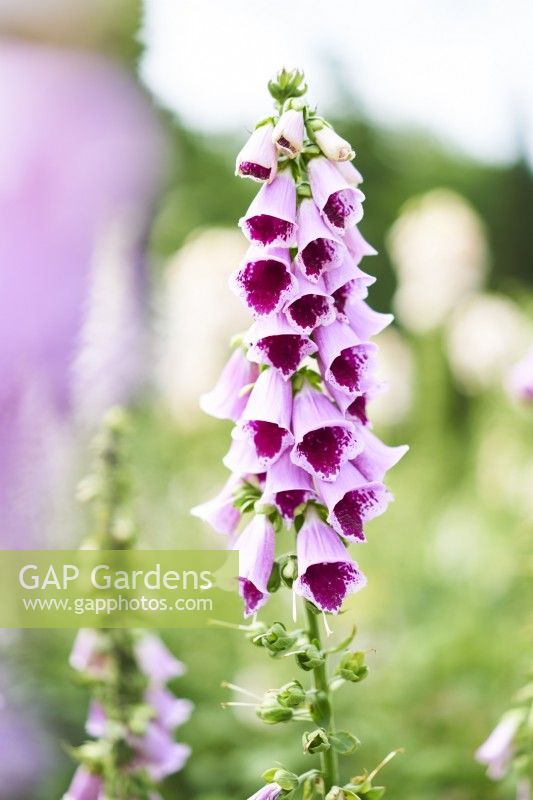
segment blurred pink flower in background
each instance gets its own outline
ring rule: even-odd
[[[142,369],[144,298],[144,243],[160,181],[163,149],[161,131],[149,103],[131,77],[111,61],[97,55],[4,39],[0,45],[0,254],[0,504],[4,512],[0,543],[4,547],[43,546],[43,513],[50,500],[50,491],[65,452],[71,448],[67,420],[80,415],[91,421],[111,402],[125,402],[139,384]]]

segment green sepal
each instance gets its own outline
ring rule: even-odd
[[[336,674],[345,680],[349,682],[357,683],[366,678],[369,672],[368,668],[365,662],[365,653],[361,651],[350,651],[344,654],[336,670]]]
[[[302,739],[302,743],[304,754],[315,754],[329,750],[331,745],[326,732],[323,728],[318,728],[312,732],[307,731],[303,733]]]
[[[305,703],[306,699],[306,693],[301,683],[297,680],[293,680],[282,686],[277,692],[277,700],[280,705],[292,708],[297,708]]]
[[[352,734],[346,731],[338,731],[329,735],[329,738],[331,745],[336,752],[343,755],[347,755],[356,751],[360,745],[360,740]]]
[[[267,591],[270,593],[274,593],[280,588],[281,582],[281,576],[280,567],[277,561],[274,561],[269,579],[267,583]]]
[[[311,671],[324,664],[325,658],[322,652],[312,643],[307,645],[295,654],[296,660],[299,667],[305,671]]]

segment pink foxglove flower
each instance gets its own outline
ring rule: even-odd
[[[249,330],[246,337],[250,346],[248,353],[250,359],[259,363],[267,364],[278,370],[284,379],[288,380],[301,365],[302,361],[317,350],[316,344],[306,336],[296,333],[283,314],[278,314],[263,320],[257,320]]]
[[[327,224],[335,231],[343,234],[346,229],[352,227],[360,221],[363,215],[362,203],[364,196],[362,192],[347,183],[332,163],[322,156],[310,161],[308,168],[310,182],[314,200]]]
[[[533,348],[531,348],[525,356],[512,368],[507,377],[506,386],[509,393],[513,398],[521,402],[528,403],[533,402]]]
[[[291,455],[294,463],[322,480],[333,481],[337,478],[342,465],[361,451],[362,447],[356,434],[354,424],[347,421],[335,405],[322,393],[307,386],[294,398],[293,417],[293,427],[295,442]]]
[[[363,182],[363,177],[354,165],[352,161],[338,161],[335,165],[338,170],[346,182],[350,185],[356,187]]]
[[[315,132],[316,143],[324,155],[329,159],[336,162],[349,162],[354,158],[355,154],[349,142],[344,139],[331,127],[326,125]]]
[[[330,325],[316,330],[314,336],[319,349],[319,363],[325,379],[341,392],[347,394],[352,398],[370,389],[375,383],[375,357],[377,348],[375,344],[361,340],[347,324],[337,321]]]
[[[351,263],[351,259],[347,259],[341,267],[324,275],[323,282],[326,289],[331,296],[333,300],[339,319],[346,322],[345,307],[348,302],[354,299],[365,299],[368,295],[368,287],[375,282],[375,278],[359,269]]]
[[[80,766],[76,771],[67,793],[63,796],[63,800],[99,800],[100,794],[102,787],[102,782],[101,778],[87,770],[84,766]]]
[[[248,437],[242,439],[238,438],[234,438],[230,447],[223,459],[223,464],[233,473],[238,476],[243,476],[247,474],[257,474],[263,471],[253,440]]]
[[[354,464],[367,480],[372,481],[382,481],[387,471],[397,464],[409,449],[408,445],[392,446],[387,446],[367,428],[361,427],[358,432],[362,441],[362,450],[354,460]]]
[[[276,783],[275,782],[264,785],[247,800],[275,800],[279,797],[282,792],[282,788]]]
[[[350,297],[343,305],[343,316],[351,328],[361,340],[367,340],[378,334],[388,326],[394,320],[393,314],[377,312],[365,303],[362,299]]]
[[[265,515],[257,515],[242,533],[236,545],[239,555],[239,590],[244,602],[246,617],[256,612],[268,600],[268,583],[272,570],[275,551],[275,536],[273,527]]]
[[[298,578],[295,584],[296,591],[322,610],[332,613],[338,613],[346,596],[363,588],[366,583],[366,579],[350,556],[335,532],[327,525],[321,521],[315,510],[309,510],[305,522],[297,537]]]
[[[275,369],[269,368],[261,373],[255,384],[240,422],[234,433],[235,438],[246,436],[252,439],[261,468],[266,468],[273,464],[279,457],[281,453],[293,444],[294,438],[290,429],[292,410],[292,392],[290,384],[284,381]]]
[[[293,463],[287,451],[271,466],[267,473],[262,499],[263,503],[271,503],[275,505],[288,528],[293,522],[295,509],[300,505],[316,495],[310,474]]]
[[[71,667],[79,672],[83,672],[92,677],[97,679],[101,678],[107,674],[109,670],[109,658],[105,648],[105,641],[98,630],[82,628],[77,633],[70,656],[69,661]]]
[[[322,543],[331,551],[324,584],[333,587],[331,602],[311,600],[321,608],[337,611],[348,589],[363,584],[339,537],[356,542],[365,541],[364,524],[385,510],[392,497],[382,481],[386,471],[403,456],[407,447],[389,448],[372,433],[366,405],[385,385],[376,379],[376,345],[369,340],[392,321],[392,315],[375,311],[364,302],[375,279],[359,267],[362,258],[376,253],[356,227],[362,216],[364,195],[357,188],[363,178],[350,161],[354,150],[306,106],[304,114],[289,105],[297,102],[299,73],[282,73],[272,92],[278,104],[272,139],[281,156],[275,179],[261,188],[239,224],[252,246],[230,279],[230,287],[246,304],[255,320],[242,339],[247,361],[261,366],[252,379],[253,387],[249,393],[248,375],[228,371],[220,406],[230,408],[234,425],[231,447],[222,462],[233,473],[220,495],[192,511],[231,536],[229,543],[241,552],[240,588],[247,616],[265,604],[274,556],[275,532],[296,522],[297,540]],[[299,587],[305,586],[308,598],[321,562],[307,559],[309,548],[296,544],[301,558]],[[261,520],[248,525],[237,540],[241,518],[252,510]],[[318,505],[330,524],[322,523],[314,511]],[[333,583],[328,583],[330,574],[347,578]],[[230,402],[232,380],[234,398],[240,398],[235,408]],[[317,143],[325,155],[316,155]],[[251,502],[242,502],[249,490]]]
[[[200,397],[200,406],[204,412],[214,417],[236,421],[240,418],[248,400],[247,394],[242,391],[253,383],[257,377],[258,371],[256,364],[251,363],[240,348],[236,348],[223,370],[215,387],[209,392]]]
[[[312,199],[303,199],[300,204],[298,212],[298,252],[296,258],[296,263],[304,275],[312,282],[317,281],[324,272],[341,266],[346,254],[346,248],[340,240],[323,221],[319,211]]]
[[[262,317],[280,311],[293,294],[296,288],[296,280],[290,270],[290,259],[288,250],[279,248],[272,248],[266,251],[256,246],[252,246],[248,252],[243,264],[230,278],[230,287],[236,295],[242,298],[247,305],[254,317]]]
[[[241,177],[247,177],[260,182],[270,182],[275,176],[277,172],[277,154],[275,146],[272,141],[273,129],[273,124],[269,122],[256,128],[237,156],[235,174]]]
[[[280,117],[272,133],[272,141],[276,145],[280,152],[286,155],[290,158],[297,156],[302,150],[304,138],[304,122],[302,110],[291,109],[287,109]]]
[[[171,692],[165,688],[160,686],[153,685],[147,689],[145,696],[146,702],[154,709],[158,724],[170,731],[187,722],[191,715],[193,710],[193,704],[189,700],[177,697]]]
[[[218,533],[228,535],[232,535],[237,528],[241,519],[241,513],[235,506],[234,502],[235,498],[235,491],[241,483],[241,477],[234,473],[232,473],[221,491],[213,498],[191,509],[191,514],[206,522]]]
[[[144,634],[138,641],[135,648],[135,653],[141,669],[150,680],[151,682],[162,685],[172,679],[183,675],[185,671],[183,663],[176,659],[159,637],[153,634]]]
[[[377,251],[370,245],[366,241],[357,227],[353,227],[346,231],[344,236],[343,241],[353,259],[354,259],[357,264],[363,257],[377,255]]]
[[[239,221],[239,225],[250,242],[265,246],[269,245],[283,247],[295,246],[297,226],[296,221],[296,188],[292,178],[286,171],[281,173],[269,184],[264,184],[252,202],[245,216]]]
[[[498,780],[504,777],[509,768],[515,752],[514,738],[523,718],[522,711],[514,710],[505,714],[486,740],[477,750],[475,756],[477,761],[487,766],[487,775],[494,780]]]
[[[338,479],[334,483],[322,481],[317,481],[318,487],[321,497],[329,512],[328,521],[333,528],[342,536],[348,539],[362,542],[366,541],[363,529],[364,524],[371,519],[385,512],[392,497],[383,483],[377,481],[369,482],[364,477],[350,462],[342,466]]]
[[[334,298],[326,292],[321,281],[315,284],[300,276],[297,290],[285,308],[285,314],[290,325],[300,334],[309,335],[319,326],[329,325],[334,321],[337,315]]]
[[[133,765],[135,769],[145,769],[151,779],[155,782],[159,782],[174,773],[182,769],[190,754],[190,747],[185,744],[176,742],[166,729],[154,721],[148,725],[146,732],[143,737],[131,737],[130,743],[135,753]]]

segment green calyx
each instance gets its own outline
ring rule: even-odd
[[[349,682],[356,683],[361,681],[366,678],[369,672],[368,667],[365,663],[365,653],[361,651],[349,651],[343,655],[336,671],[336,675]]]
[[[276,78],[269,81],[268,86],[269,92],[275,101],[281,106],[289,99],[302,97],[307,91],[307,86],[305,82],[304,73],[298,70],[288,70],[284,68],[277,73]]]

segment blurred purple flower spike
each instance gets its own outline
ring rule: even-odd
[[[126,400],[138,385],[142,366],[129,356],[139,351],[143,333],[144,241],[159,183],[162,144],[159,128],[148,102],[128,74],[103,57],[4,39],[0,53],[0,109],[3,121],[0,137],[0,257],[3,271],[0,310],[0,408],[9,425],[0,425],[0,503],[4,511],[1,546],[21,548],[43,543],[42,505],[51,481],[51,466],[57,463],[61,428],[73,412],[93,420],[102,410],[102,405]],[[110,281],[117,284],[111,293]]]

